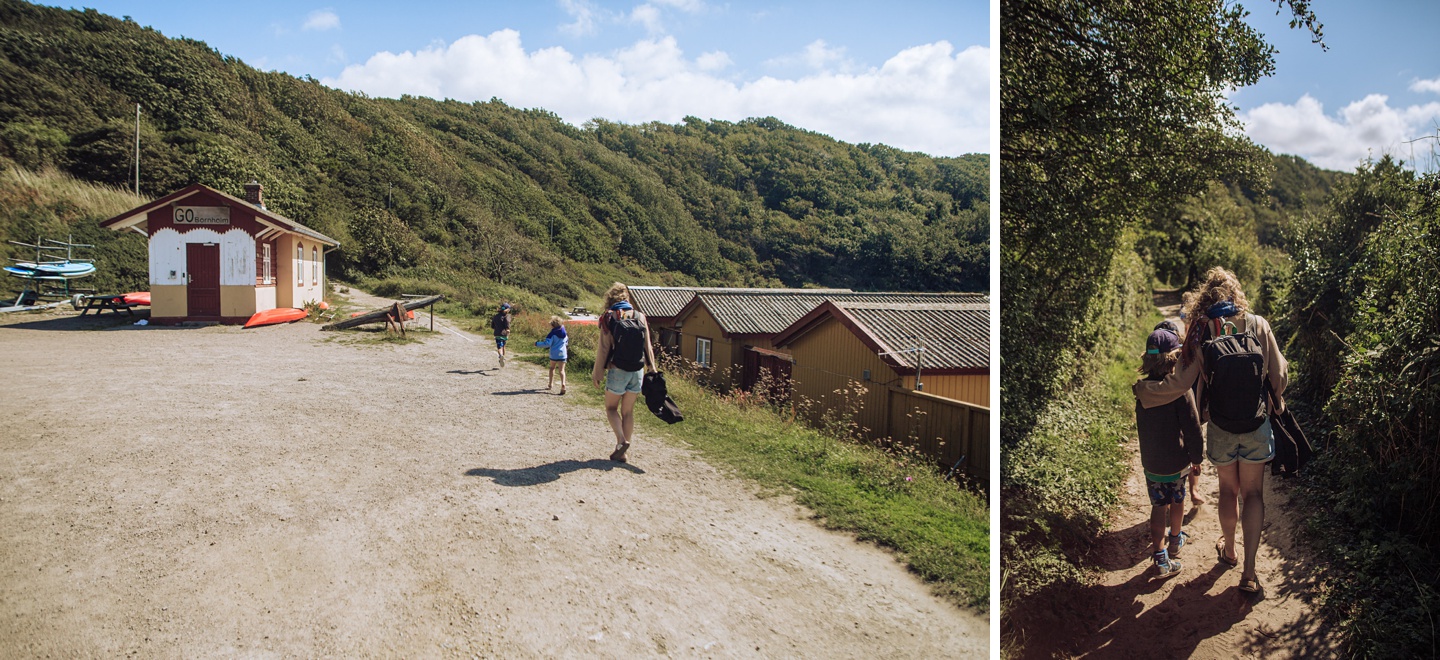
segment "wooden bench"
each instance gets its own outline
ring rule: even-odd
[[[92,310],[98,315],[105,310],[110,310],[116,314],[123,312],[128,315],[134,316],[133,309],[136,305],[125,302],[124,295],[94,295],[88,296],[87,301],[80,315],[84,316]]]

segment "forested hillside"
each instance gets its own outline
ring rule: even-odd
[[[988,168],[986,155],[938,158],[877,145],[850,145],[767,118],[730,122],[689,118],[682,124],[625,125],[597,119],[577,129],[542,109],[514,109],[498,99],[476,104],[418,98],[376,99],[326,88],[312,79],[260,72],[193,39],[171,39],[130,19],[0,0],[0,159],[29,170],[59,169],[91,182],[131,186],[136,104],[140,104],[140,193],[156,197],[197,181],[236,195],[251,178],[264,183],[266,206],[343,242],[331,274],[351,279],[395,279],[467,296],[521,289],[560,303],[604,287],[613,276],[639,281],[733,285],[841,286],[862,289],[977,290],[988,283]],[[14,229],[15,218],[0,214],[0,235]]]

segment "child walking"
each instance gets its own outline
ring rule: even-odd
[[[1202,462],[1203,440],[1193,394],[1189,390],[1165,405],[1146,408],[1136,401],[1136,416],[1142,467],[1152,508],[1150,523],[1153,561],[1161,577],[1173,576],[1183,567],[1178,557],[1188,538],[1182,529],[1188,476]],[[1176,332],[1162,326],[1148,336],[1140,370],[1147,380],[1161,381],[1172,372],[1179,359],[1181,342]]]
[[[550,352],[550,358],[549,381],[546,390],[553,389],[553,385],[555,373],[558,367],[561,382],[560,395],[566,395],[566,365],[568,357],[568,335],[562,320],[557,316],[552,316],[550,321],[551,331],[545,338],[535,343],[536,347],[549,348]]]
[[[491,318],[491,324],[494,335],[499,365],[502,369],[505,365],[506,351],[506,345],[510,331],[511,319],[511,306],[507,303],[501,303],[498,312]]]

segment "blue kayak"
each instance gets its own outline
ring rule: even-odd
[[[21,262],[13,265],[3,269],[15,276],[33,279],[46,278],[54,278],[69,279],[87,276],[96,272],[96,268],[92,263],[84,262],[72,262],[44,263]]]

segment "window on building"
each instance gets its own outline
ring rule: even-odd
[[[297,243],[297,249],[295,269],[296,275],[296,282],[299,286],[304,284],[304,279],[303,274],[304,264],[303,245]]]
[[[261,270],[262,276],[262,284],[273,284],[272,275],[272,245],[268,243],[262,245],[262,266]]]
[[[704,338],[697,338],[696,343],[696,362],[703,367],[712,367],[711,356],[712,340]]]
[[[319,262],[318,251],[318,247],[312,246],[312,284],[318,286],[318,274],[319,270],[318,266]]]

